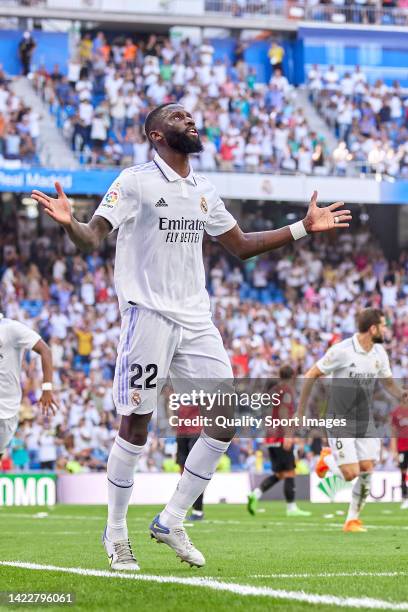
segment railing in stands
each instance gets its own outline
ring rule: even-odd
[[[279,16],[295,20],[307,20],[333,23],[341,25],[345,23],[371,25],[387,25],[404,26],[408,25],[408,5],[404,6],[384,8],[381,1],[371,2],[364,6],[357,4],[352,4],[345,6],[322,4],[311,6],[309,0],[283,0],[279,1],[261,0],[206,0],[205,5],[206,12],[214,12],[237,17],[259,17],[260,15]]]

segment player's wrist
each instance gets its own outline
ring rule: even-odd
[[[293,238],[295,241],[307,236],[307,231],[305,226],[304,221],[299,221],[290,225],[289,224],[289,228]]]

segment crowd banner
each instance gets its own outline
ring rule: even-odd
[[[103,505],[107,504],[107,488],[106,473],[84,473],[72,475],[65,474],[58,477],[58,502],[69,504],[95,504]],[[136,473],[135,478],[136,485],[133,490],[130,503],[138,505],[149,504],[163,504],[167,503],[174,491],[181,476],[177,473]],[[247,496],[250,491],[249,475],[245,471],[236,473],[216,473],[206,489],[205,497],[206,503],[246,503]]]
[[[53,506],[56,502],[56,484],[57,476],[52,473],[16,473],[12,474],[0,473],[0,506]]]
[[[329,474],[326,478],[320,479],[314,472],[310,479],[310,501],[318,503],[340,502],[349,503],[351,499],[351,495],[352,483],[347,483],[339,477]],[[378,470],[373,473],[368,500],[368,502],[401,502],[401,476],[399,470],[389,471]]]

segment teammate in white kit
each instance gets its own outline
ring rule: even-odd
[[[45,415],[50,409],[52,413],[57,406],[52,393],[52,357],[50,348],[41,338],[39,334],[20,322],[6,318],[0,312],[0,460],[18,425],[18,415],[21,405],[22,393],[20,379],[23,355],[25,350],[33,350],[41,356],[42,369],[43,373],[42,394],[39,402]]]
[[[359,387],[364,390],[364,399],[360,405],[364,415],[354,414],[350,417],[359,426],[367,430],[361,437],[328,437],[329,448],[323,449],[315,470],[319,477],[323,478],[328,470],[347,481],[356,480],[353,486],[351,503],[343,530],[347,532],[363,532],[367,531],[359,517],[369,493],[372,473],[376,462],[379,458],[381,444],[380,439],[376,437],[372,414],[370,409],[376,380],[380,379],[383,386],[394,397],[400,400],[407,397],[407,392],[399,387],[393,379],[388,356],[383,346],[386,327],[385,318],[381,310],[373,308],[366,308],[360,312],[357,319],[358,331],[354,336],[332,346],[320,360],[306,373],[299,403],[298,417],[304,415],[314,380],[322,376],[330,376],[336,379],[343,379],[344,383],[334,394],[333,402],[347,403],[347,398],[357,392]],[[346,417],[346,411],[340,407],[340,413],[335,416]]]
[[[112,569],[139,569],[128,539],[126,516],[133,485],[135,466],[146,442],[148,424],[156,407],[158,384],[170,374],[173,379],[203,379],[224,380],[233,378],[231,366],[220,335],[211,320],[209,297],[206,291],[202,251],[203,232],[217,238],[232,254],[245,259],[287,244],[309,233],[347,227],[351,212],[343,209],[342,201],[319,209],[315,191],[304,220],[274,231],[243,233],[208,179],[192,171],[188,156],[203,149],[192,115],[179,104],[171,103],[157,107],[146,117],[145,132],[156,153],[152,162],[124,170],[110,188],[88,225],[73,219],[70,203],[57,182],[58,198],[52,198],[36,190],[31,195],[45,207],[45,212],[64,227],[74,243],[83,250],[95,250],[110,231],[118,229],[115,269],[115,284],[122,316],[121,334],[113,388],[116,409],[122,416],[119,432],[111,451],[108,463],[108,520],[103,539]],[[203,555],[192,545],[182,525],[186,512],[210,481],[222,455],[228,448],[231,439],[216,439],[204,431],[189,454],[178,487],[167,506],[150,524],[151,536],[174,549],[179,557],[191,565],[202,566],[205,562]]]

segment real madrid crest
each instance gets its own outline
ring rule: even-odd
[[[208,213],[208,207],[206,199],[204,196],[202,196],[200,202],[200,207],[203,213]]]
[[[139,405],[141,401],[141,397],[139,393],[136,391],[132,393],[131,398],[131,402],[134,406],[138,406]]]

